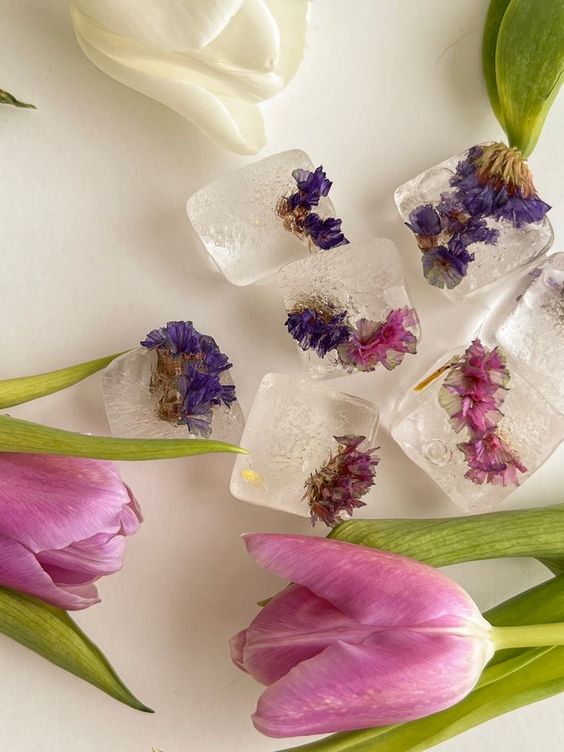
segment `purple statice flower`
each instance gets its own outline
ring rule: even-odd
[[[488,351],[477,338],[471,344],[460,359],[453,362],[439,392],[439,402],[448,414],[451,424],[457,433],[466,427],[472,437],[478,437],[492,430],[497,424],[502,416],[500,408],[504,400],[510,376],[503,353],[497,347]]]
[[[430,204],[426,204],[418,207],[409,214],[409,220],[406,224],[412,231],[415,234],[424,238],[434,238],[439,235],[442,231],[441,217],[436,209]]]
[[[332,248],[344,245],[349,243],[342,232],[341,227],[342,219],[330,217],[323,219],[317,214],[312,212],[306,218],[304,222],[304,231],[306,236],[312,241],[314,245],[324,250],[328,250]]]
[[[525,160],[516,148],[510,148],[500,143],[494,143],[483,147],[474,147],[467,152],[466,158],[457,165],[456,171],[449,183],[456,188],[455,198],[462,204],[472,217],[489,216],[497,220],[506,220],[518,228],[528,224],[540,222],[551,207],[540,199],[535,189],[531,173]]]
[[[456,244],[460,244],[465,248],[475,243],[480,243],[490,245],[495,245],[499,237],[499,230],[488,226],[485,219],[472,217],[462,226],[452,240]]]
[[[231,385],[222,385],[217,375],[199,370],[196,366],[189,364],[184,373],[178,377],[178,388],[182,401],[179,423],[186,424],[190,433],[205,436],[209,436],[211,432],[211,423],[213,415],[213,408],[222,404],[229,407],[235,399],[235,387]]]
[[[466,209],[455,196],[454,193],[441,193],[441,201],[436,207],[436,211],[440,217],[445,230],[449,233],[455,234],[461,231],[470,219],[470,216]]]
[[[423,273],[428,282],[434,287],[451,289],[458,285],[467,272],[468,264],[474,260],[474,254],[468,253],[464,245],[452,239],[445,245],[441,245],[424,252],[422,256],[422,263]]]
[[[303,207],[307,209],[318,205],[321,197],[327,197],[333,182],[329,181],[321,165],[313,172],[303,169],[296,169],[292,173],[297,185],[298,190],[288,198],[289,209],[294,210],[298,207]]]
[[[190,321],[170,321],[163,327],[153,330],[147,334],[146,339],[139,343],[148,349],[160,348],[168,351],[174,358],[184,354],[198,352],[200,348],[200,342],[202,335],[197,332]]]
[[[371,321],[364,318],[359,320],[350,335],[350,339],[338,347],[339,362],[348,370],[373,371],[379,363],[387,370],[391,370],[399,365],[406,353],[416,354],[417,338],[409,329],[418,323],[417,313],[413,309],[405,307],[400,309],[394,309],[390,311],[385,321],[379,322]]]
[[[305,484],[305,493],[303,497],[308,503],[313,524],[320,520],[331,528],[339,523],[345,515],[351,515],[355,509],[366,505],[360,500],[374,484],[376,467],[380,460],[375,454],[377,448],[360,448],[366,439],[362,436],[348,435],[334,438],[338,445],[336,453],[331,453],[325,463],[317,470],[310,475]]]
[[[486,483],[503,486],[520,484],[518,474],[527,472],[527,468],[518,457],[496,432],[493,430],[468,442],[461,443],[457,446],[463,453],[470,469],[466,472],[465,477],[477,484]]]
[[[326,310],[318,310],[311,308],[303,308],[289,312],[285,323],[291,336],[296,340],[302,350],[314,349],[321,359],[348,339],[350,335],[350,326],[346,323],[347,315],[346,311],[335,313],[332,309]]]

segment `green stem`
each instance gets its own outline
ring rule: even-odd
[[[497,627],[492,627],[492,637],[496,650],[516,648],[551,646],[564,645],[564,622],[557,623],[541,624],[521,626]]]

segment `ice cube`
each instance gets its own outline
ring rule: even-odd
[[[456,434],[449,420],[449,415],[439,403],[438,395],[444,378],[433,380],[422,392],[411,391],[399,406],[392,421],[391,435],[408,457],[430,475],[455,504],[467,512],[479,512],[493,509],[515,489],[515,485],[501,486],[486,483],[479,485],[464,477],[468,469],[464,455],[456,445],[468,441],[469,437],[466,428]],[[546,461],[564,437],[564,419],[548,403],[541,394],[511,367],[509,388],[501,408],[503,414],[496,431],[527,468],[527,472],[519,474],[521,484]],[[433,366],[429,373],[448,362],[454,354],[450,353]]]
[[[560,413],[564,413],[564,380],[562,376],[564,369],[564,253],[557,253],[548,257],[543,264],[527,276],[524,288],[511,308],[500,321],[494,335],[496,340],[514,362],[519,371]]]
[[[444,294],[453,301],[463,299],[485,290],[498,281],[522,270],[536,261],[548,251],[554,240],[552,226],[546,216],[541,222],[529,224],[519,228],[504,220],[486,219],[488,227],[499,230],[499,237],[496,244],[474,243],[468,247],[468,253],[475,253],[475,260],[469,264],[467,273],[459,284],[451,289],[443,289]],[[400,186],[395,192],[395,202],[404,221],[408,221],[410,213],[419,206],[426,204],[437,205],[441,200],[441,193],[454,191],[448,182],[456,170],[457,164],[465,159],[469,152],[465,151],[427,170]],[[421,253],[415,246],[414,252]]]
[[[375,238],[365,242],[358,242],[315,254],[290,263],[281,270],[278,277],[287,313],[308,308],[331,315],[346,312],[346,320],[352,327],[362,318],[377,322],[383,322],[391,311],[412,306],[399,253],[393,242],[384,238]],[[304,350],[296,344],[308,376],[315,379],[342,376],[345,371],[335,348],[322,357],[313,349]],[[420,328],[416,322],[407,329],[420,340]]]
[[[293,170],[300,168],[311,171],[315,168],[307,154],[298,149],[276,154],[241,168],[201,189],[188,200],[187,207],[188,216],[217,267],[231,284],[244,286],[272,276],[285,264],[316,250],[285,228],[277,210],[279,200],[295,191],[296,183],[292,175]],[[323,217],[334,216],[333,205],[327,197],[322,197],[314,212]]]
[[[379,411],[375,405],[357,397],[329,389],[317,383],[284,375],[271,373],[266,375],[261,381],[248,417],[241,444],[250,454],[237,456],[230,484],[231,494],[245,501],[307,517],[309,513],[307,502],[303,500],[305,483],[311,473],[320,468],[337,447],[334,436],[353,435],[366,437],[367,443],[373,446],[378,424]]]
[[[104,400],[111,433],[116,436],[130,438],[202,438],[191,435],[185,425],[176,425],[158,416],[160,394],[151,387],[151,379],[157,359],[157,351],[139,347],[123,354],[111,362],[104,372],[103,383]],[[212,432],[210,438],[237,444],[243,431],[244,419],[239,403],[235,401],[230,408],[223,406],[213,407]],[[226,372],[222,374],[221,383],[233,384],[230,373]]]

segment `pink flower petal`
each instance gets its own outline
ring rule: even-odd
[[[87,540],[71,544],[63,549],[46,551],[37,554],[37,559],[56,584],[63,586],[71,585],[82,585],[91,583],[103,576],[111,574],[120,570],[122,566],[122,559],[125,547],[125,538],[121,535],[111,535],[100,533]]]
[[[490,642],[480,638],[422,634],[398,629],[374,635],[371,644],[357,645],[335,643],[317,655],[297,665],[265,691],[259,699],[253,721],[258,730],[270,736],[278,737],[335,732],[405,722],[437,712],[458,702],[472,689],[493,652]]]
[[[236,636],[232,645],[234,661],[238,666],[249,673],[259,682],[268,685],[278,680],[297,664],[314,656],[339,639],[362,642],[373,632],[372,627],[360,624],[346,616],[327,601],[320,598],[303,586],[293,585],[280,593],[261,610],[248,629]]]
[[[0,457],[0,534],[20,541],[33,552],[64,548],[77,541],[88,539],[99,533],[117,533],[124,524],[129,529],[133,529],[132,516],[123,509],[132,502],[114,464],[103,461],[60,456],[2,453]]]
[[[99,601],[96,588],[92,586],[77,588],[62,588],[56,585],[48,574],[44,571],[34,555],[21,544],[14,540],[0,535],[0,585],[35,596],[65,610],[77,610],[86,608]]]
[[[487,629],[489,626],[470,597],[454,582],[437,570],[408,558],[344,542],[296,535],[249,534],[243,537],[248,550],[260,565],[285,579],[305,586],[316,595],[327,600],[346,615],[364,624],[384,627],[403,626],[467,626],[469,621]]]

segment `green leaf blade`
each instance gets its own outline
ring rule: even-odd
[[[45,396],[66,388],[79,382],[104,368],[122,353],[117,353],[69,367],[36,375],[0,380],[0,409],[11,407]]]
[[[0,452],[12,452],[74,456],[117,461],[136,461],[168,459],[212,453],[234,453],[247,454],[243,448],[223,442],[205,439],[132,439],[87,435],[50,427],[14,418],[0,414]]]
[[[491,0],[484,28],[482,47],[482,66],[488,94],[493,111],[501,126],[505,129],[497,87],[496,68],[496,51],[498,35],[503,18],[511,0]]]
[[[67,613],[30,596],[0,587],[0,632],[38,654],[55,665],[91,684],[115,699],[137,710],[145,712],[154,712],[133,695],[119,677],[107,659],[99,649],[79,628]]]
[[[508,557],[533,557],[550,560],[555,567],[558,559],[564,560],[564,505],[554,505],[537,509],[516,510],[453,518],[370,520],[352,520],[340,524],[331,531],[330,538],[384,550],[414,558],[436,567],[471,561]]]
[[[501,22],[495,50],[495,65],[497,89],[503,123],[511,146],[516,146],[526,158],[530,155],[538,140],[547,115],[564,79],[564,0],[511,0]]]
[[[0,104],[6,104],[11,105],[18,108],[23,108],[36,109],[35,105],[21,101],[8,92],[0,89]]]

